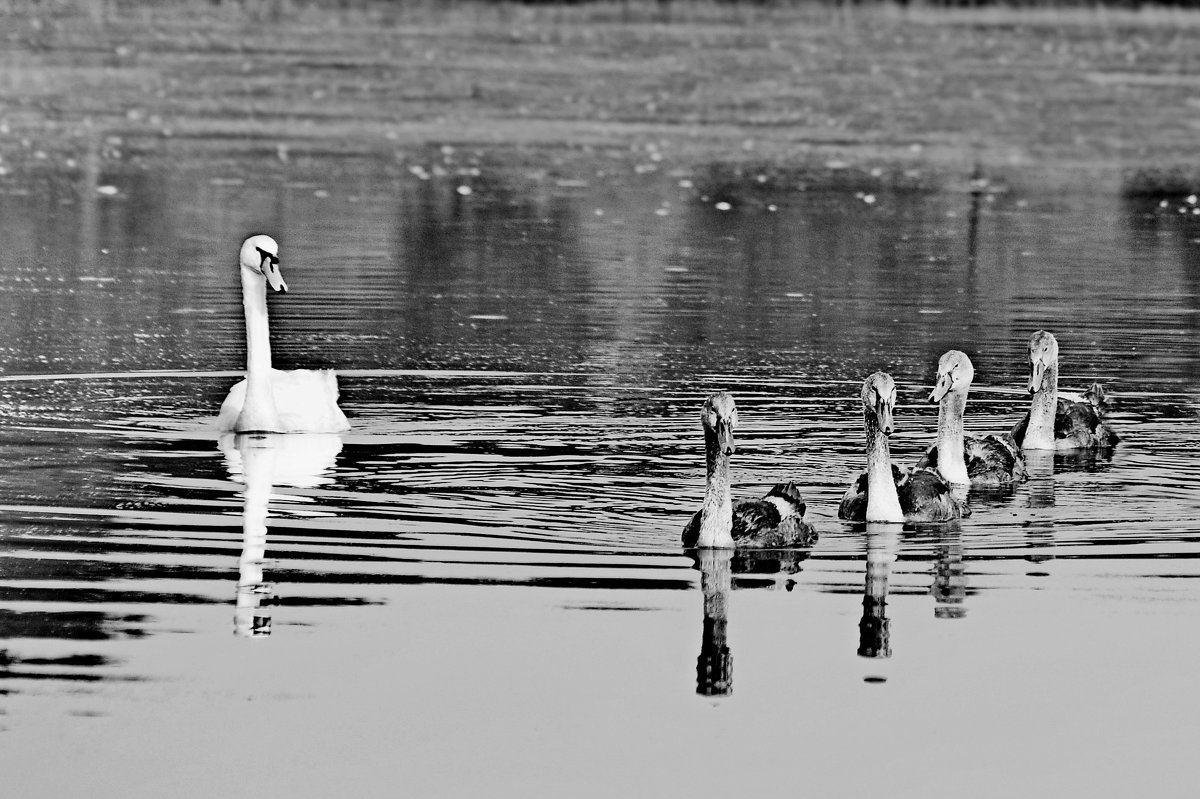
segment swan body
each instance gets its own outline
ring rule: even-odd
[[[900,469],[891,462],[888,440],[893,428],[893,413],[896,397],[894,381],[887,373],[876,372],[865,380],[861,396],[863,406],[867,449],[867,469],[848,488],[840,504],[838,514],[840,518],[855,521],[899,523],[908,522],[946,521],[971,515],[969,507],[954,496],[950,485],[937,471],[927,468]]]
[[[1058,392],[1058,343],[1052,333],[1040,330],[1031,335],[1029,353],[1031,370],[1028,389],[1032,397],[1030,412],[1012,428],[1011,435],[1018,446],[1025,450],[1067,450],[1109,448],[1120,440],[1102,416],[1110,404],[1102,386],[1094,382],[1081,398]]]
[[[733,502],[730,495],[729,460],[734,451],[733,432],[737,423],[737,410],[732,396],[725,392],[716,392],[703,405],[702,420],[705,433],[707,476],[705,497],[701,509],[695,513],[683,531],[682,544],[689,548],[784,548],[811,545],[816,538],[815,529],[803,519],[807,506],[793,482],[776,484],[763,499]]]
[[[244,241],[240,255],[240,271],[247,340],[247,363],[246,378],[233,386],[223,403],[217,421],[218,428],[224,431],[291,433],[295,432],[330,433],[348,430],[350,425],[337,403],[338,391],[336,374],[331,370],[280,370],[272,368],[266,295],[268,285],[275,291],[288,291],[279,269],[278,244],[267,235],[254,235]]]
[[[961,351],[950,350],[939,359],[937,384],[929,396],[929,402],[939,404],[938,440],[917,463],[916,468],[933,468],[948,482],[960,485],[999,485],[1027,480],[1024,456],[1009,433],[979,437],[963,434],[963,417],[968,391],[974,376],[973,366],[968,356]]]

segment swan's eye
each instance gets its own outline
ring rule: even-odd
[[[274,266],[279,265],[279,259],[277,256],[266,251],[261,248],[256,248],[262,257],[261,266],[265,266],[269,263]]]

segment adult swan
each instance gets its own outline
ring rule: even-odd
[[[275,291],[288,291],[279,268],[278,244],[268,235],[254,235],[245,240],[240,251],[240,268],[247,342],[246,378],[232,387],[222,405],[217,425],[223,431],[290,433],[294,432],[329,433],[347,430],[350,425],[337,403],[338,393],[337,377],[332,370],[277,370],[272,367],[266,294],[267,284]]]

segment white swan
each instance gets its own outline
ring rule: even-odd
[[[273,290],[286,292],[287,288],[279,269],[278,244],[268,235],[255,235],[246,239],[240,251],[240,268],[247,341],[247,377],[232,387],[221,408],[217,423],[220,430],[239,432],[299,432],[330,433],[348,430],[351,426],[337,404],[338,392],[337,378],[333,370],[278,370],[272,368],[266,294],[268,282]]]

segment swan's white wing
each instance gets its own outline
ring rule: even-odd
[[[272,370],[273,391],[280,420],[286,432],[340,432],[350,429],[348,420],[337,404],[339,394],[336,373],[331,370]]]
[[[271,376],[274,397],[282,432],[335,433],[351,429],[348,420],[337,404],[339,394],[336,375],[332,370],[273,370]],[[217,428],[223,431],[234,431],[245,402],[247,380],[243,379],[233,386],[222,405],[217,421]]]
[[[236,423],[244,405],[246,389],[246,380],[244,379],[233,386],[230,390],[221,407],[216,423],[219,430],[224,431],[235,431]]]

